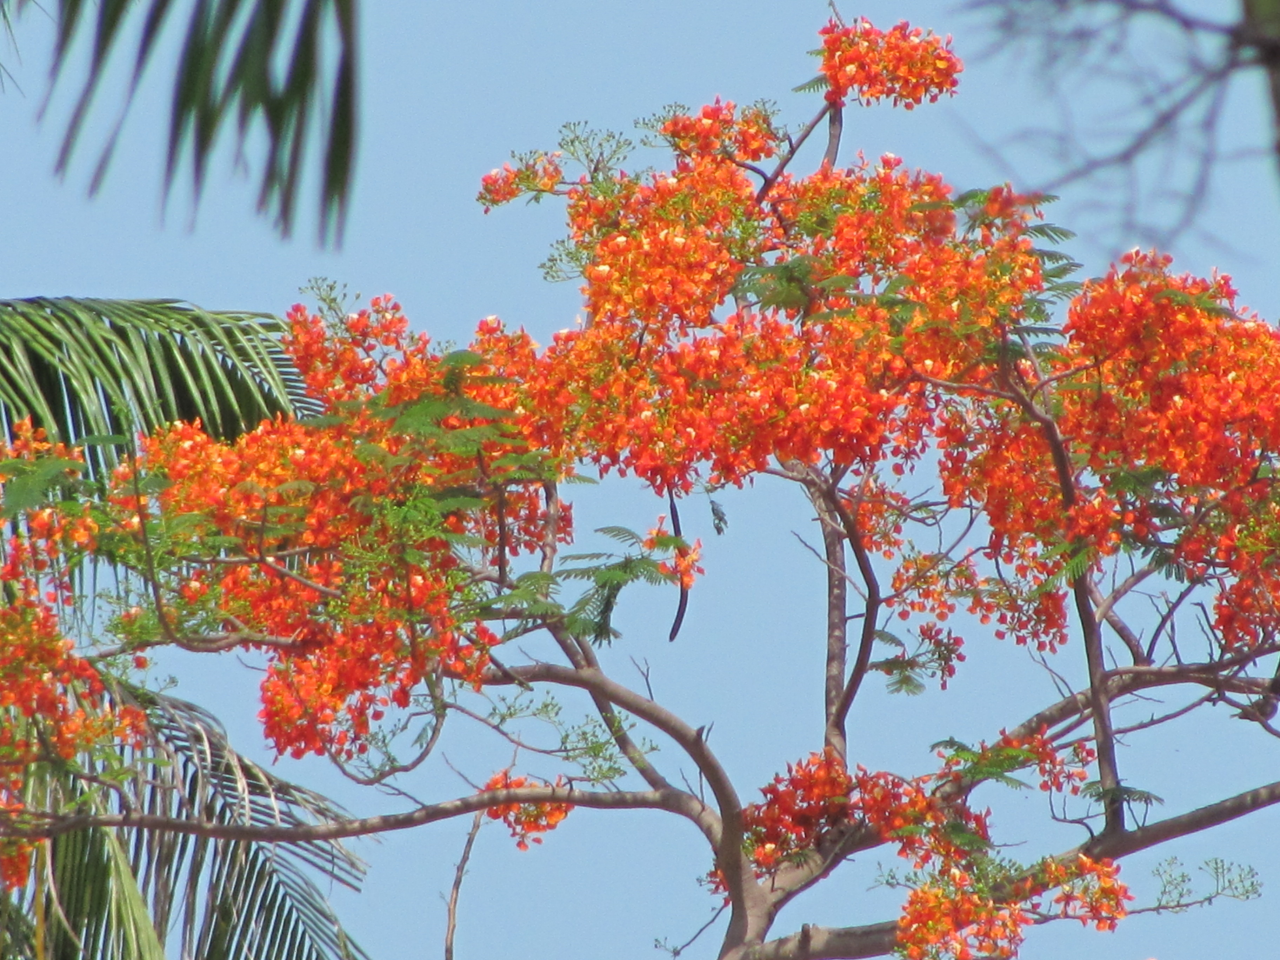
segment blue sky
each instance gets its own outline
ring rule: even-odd
[[[230,148],[215,160],[202,203],[194,211],[183,181],[162,209],[160,188],[167,107],[163,82],[143,86],[101,195],[84,196],[97,147],[118,103],[107,95],[64,183],[51,174],[74,84],[56,90],[44,122],[35,119],[47,91],[48,18],[33,7],[17,25],[18,50],[0,44],[0,59],[14,75],[0,98],[0,296],[178,297],[212,308],[286,312],[310,277],[326,276],[366,295],[394,292],[416,327],[441,340],[465,341],[478,318],[495,314],[541,338],[572,323],[579,308],[573,284],[547,285],[536,268],[563,224],[556,204],[505,208],[485,217],[473,200],[481,176],[517,150],[553,146],[561,123],[575,119],[620,131],[669,102],[774,99],[788,122],[802,123],[817,109],[817,98],[788,92],[816,72],[809,51],[829,8],[818,0],[677,0],[414,3],[364,3],[360,150],[350,222],[340,251],[318,249],[308,208],[295,238],[285,243],[254,210],[253,151],[239,164]],[[639,684],[627,658],[649,659],[656,694],[694,724],[715,723],[715,740],[744,795],[818,745],[822,570],[792,535],[813,529],[794,493],[763,484],[727,497],[729,535],[716,539],[703,515],[686,521],[706,543],[706,568],[680,641],[665,642],[674,596],[639,592],[623,610],[625,638],[612,653],[620,678]],[[688,825],[657,814],[607,815],[579,810],[540,848],[519,854],[499,826],[483,831],[463,895],[458,957],[655,958],[654,939],[680,944],[710,915],[715,903],[694,881],[710,867],[704,846]],[[891,151],[963,188],[1005,181],[1030,189],[1052,175],[1053,165],[1011,138],[1057,116],[1053,102],[1010,50],[979,58],[991,41],[980,21],[945,4],[917,1],[842,7],[883,27],[904,18],[953,37],[966,66],[957,99],[909,112],[849,110],[843,158]],[[872,695],[854,718],[854,753],[866,765],[915,774],[931,767],[930,741],[992,738],[1050,699],[1049,687],[1022,652],[974,638],[969,662],[949,694],[909,699]],[[460,822],[399,834],[358,846],[372,867],[364,895],[334,895],[355,937],[379,960],[439,956],[447,891],[465,828]],[[1231,272],[1245,302],[1274,323],[1280,314],[1280,190],[1272,163],[1254,152],[1221,170],[1199,226],[1174,249],[1182,269]],[[1109,936],[1059,924],[1032,933],[1023,957],[1062,960],[1088,950],[1096,960],[1186,960],[1251,953],[1273,940],[1275,890],[1259,904],[1228,903],[1177,917],[1136,917]],[[1168,813],[1274,778],[1276,744],[1219,715],[1165,735],[1124,761],[1142,785],[1169,798]],[[262,757],[253,679],[231,659],[172,662],[186,694],[223,716],[242,750]],[[1125,866],[1137,889],[1156,858],[1174,853],[1191,867],[1210,855],[1252,863],[1274,882],[1280,820],[1274,810]],[[877,873],[873,857],[783,915],[779,933],[801,923],[870,923],[894,916],[896,896],[867,888]],[[1061,225],[1088,227],[1071,249],[1092,275],[1105,270],[1107,253],[1144,241],[1112,232],[1108,197],[1081,183],[1048,212]],[[579,497],[579,529],[612,522],[645,529],[664,507],[633,484],[610,483]],[[1226,114],[1228,144],[1246,152],[1266,142],[1269,122],[1260,79],[1244,77],[1236,86]],[[327,790],[361,813],[397,809],[397,800],[357,792],[317,764],[283,763],[277,772]],[[1120,93],[1096,82],[1073,92],[1086,132],[1101,128]],[[500,752],[464,737],[445,752],[481,780],[506,762]],[[1010,837],[1044,811],[1041,796],[990,796]],[[404,786],[424,798],[445,798],[467,789],[441,765]],[[1141,39],[1133,56],[1160,58],[1158,38]],[[1040,841],[1050,850],[1068,846],[1076,834],[1063,830]],[[714,957],[711,934],[683,956]]]

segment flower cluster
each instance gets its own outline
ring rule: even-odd
[[[740,162],[755,162],[772,157],[777,153],[781,139],[767,112],[757,106],[745,108],[740,118],[736,117],[735,103],[717,101],[703,107],[698,115],[676,114],[660,126],[660,132],[678,154],[685,157],[708,156],[719,153]]]
[[[943,870],[970,863],[975,853],[989,843],[988,814],[970,810],[961,797],[938,787],[943,778],[929,775],[909,779],[885,772],[871,772],[859,766],[854,779],[856,793],[850,809],[860,820],[879,832],[881,839],[897,844],[899,857],[910,861],[914,870],[932,869]]]
[[[898,942],[908,960],[974,960],[979,957],[1000,958],[1014,957],[1023,937],[1022,928],[1030,919],[1020,904],[995,903],[990,897],[974,890],[972,876],[955,867],[940,881],[915,888],[910,893],[899,920]]]
[[[940,424],[937,396],[914,371],[941,378],[973,366],[1020,315],[1022,298],[1040,289],[1040,273],[1018,217],[1003,218],[989,234],[967,233],[957,223],[947,187],[937,177],[905,170],[897,157],[847,170],[823,170],[803,180],[778,179],[766,207],[756,203],[751,182],[723,145],[740,130],[725,103],[707,116],[671,119],[667,125],[682,149],[673,170],[638,179],[622,173],[582,181],[569,190],[570,240],[581,263],[589,323],[561,333],[539,354],[524,336],[487,320],[472,347],[520,388],[530,430],[561,456],[639,475],[660,491],[687,491],[699,480],[739,484],[777,459],[812,463],[824,455],[868,469],[889,460],[898,474],[919,457]],[[867,529],[892,528],[892,509],[869,510]],[[736,287],[739,304],[758,296],[759,304],[719,316]],[[702,128],[707,120],[705,141],[683,131]],[[912,307],[886,307],[881,294]]]
[[[995,776],[1000,777],[1012,771],[1035,766],[1041,778],[1040,789],[1044,791],[1080,793],[1081,785],[1087,778],[1086,767],[1096,759],[1095,752],[1081,741],[1073,745],[1069,761],[1046,736],[1046,729],[1036,733],[1017,737],[1004,732],[995,744],[980,743],[975,749],[951,742],[952,749],[939,749],[936,755],[944,761],[939,780],[949,779],[961,789],[969,789],[975,784]]]
[[[1118,880],[1119,866],[1109,859],[1095,861],[1080,854],[1072,864],[1050,859],[1043,863],[1036,881],[1045,888],[1059,891],[1043,909],[1064,918],[1076,919],[1085,925],[1092,923],[1099,931],[1112,930],[1126,914],[1125,903],[1134,899],[1126,885]]]
[[[775,777],[774,781],[761,789],[764,800],[745,809],[744,819],[753,860],[758,872],[767,873],[798,853],[812,849],[821,833],[849,820],[853,781],[839,757],[829,750],[788,766],[786,774]]]
[[[1044,789],[1077,792],[1085,772],[1066,763],[1042,733],[1017,738],[1004,734],[995,745],[938,754],[945,760],[939,774],[908,779],[859,767],[852,774],[830,748],[790,766],[762,789],[763,801],[745,808],[746,847],[758,875],[764,876],[818,848],[824,836],[842,827],[869,829],[911,863],[911,891],[899,923],[899,940],[906,955],[918,960],[967,959],[979,956],[1013,957],[1024,925],[1047,910],[1107,929],[1123,916],[1127,892],[1110,861],[1094,862],[1082,857],[1069,866],[1050,859],[1030,871],[1011,870],[987,854],[990,844],[987,814],[970,810],[963,799],[977,781],[1029,766],[1038,767]],[[723,879],[713,871],[711,887],[723,892]],[[1058,890],[1049,908],[1042,901],[1049,890]],[[1089,762],[1091,756],[1077,752],[1077,762]]]
[[[407,706],[414,686],[436,671],[477,684],[498,637],[476,615],[462,613],[469,562],[498,566],[508,556],[540,549],[546,526],[537,456],[510,420],[510,390],[476,366],[482,358],[434,354],[425,338],[411,338],[397,303],[383,297],[336,327],[295,309],[288,347],[311,392],[331,416],[319,423],[271,420],[231,444],[215,441],[194,424],[175,424],[146,440],[139,470],[120,469],[112,497],[126,552],[147,550],[165,569],[172,602],[161,613],[160,640],[221,638],[266,650],[271,658],[262,686],[264,728],[279,751],[351,757],[366,750],[370,728],[390,705]],[[153,474],[166,482],[158,494],[138,494]],[[569,516],[557,517],[561,537],[570,536]],[[474,489],[474,496],[459,498],[458,488]]]
[[[1111,860],[1095,861],[1081,854],[1071,863],[1049,858],[1017,877],[1001,870],[991,877],[955,866],[912,888],[899,921],[898,940],[904,955],[912,960],[975,960],[979,957],[1014,957],[1023,939],[1023,928],[1030,923],[1050,917],[1076,919],[1101,931],[1111,930],[1126,914],[1125,903],[1133,898],[1118,877],[1119,869]],[[1059,891],[1046,903],[1047,892]]]
[[[1082,742],[1073,746],[1071,760],[1064,758],[1055,746],[1046,737],[1046,732],[1043,728],[1039,733],[1018,738],[1003,734],[999,744],[1015,749],[1029,752],[1034,755],[1041,779],[1039,787],[1042,791],[1067,792],[1077,796],[1088,777],[1086,767],[1096,759],[1095,751]]]
[[[0,582],[8,602],[0,610],[0,815],[18,819],[24,809],[23,792],[28,765],[41,760],[73,761],[79,753],[112,738],[134,743],[146,724],[141,712],[131,706],[113,707],[106,702],[102,677],[90,662],[76,653],[75,643],[62,632],[61,612],[75,603],[66,556],[94,547],[98,524],[81,505],[48,505],[43,490],[30,486],[35,481],[74,483],[82,462],[77,453],[48,441],[27,419],[14,424],[14,442],[1,451],[8,509],[14,514],[13,532],[0,548]],[[21,840],[6,839],[0,843],[0,890],[25,883],[33,846]]]
[[[792,765],[762,789],[763,800],[744,809],[748,848],[758,872],[766,875],[783,863],[815,848],[824,834],[842,825],[860,825],[874,831],[883,841],[897,844],[900,856],[911,860],[917,870],[940,861],[945,864],[966,861],[970,853],[956,838],[964,833],[984,843],[987,837],[986,815],[969,811],[964,804],[929,787],[937,779],[929,776],[907,779],[885,772],[871,772],[860,766],[851,774],[839,756],[829,749]]]
[[[504,164],[503,168],[494,170],[482,177],[481,186],[477,199],[484,207],[487,214],[492,208],[509,202],[525,194],[553,193],[560,186],[563,176],[558,153],[546,154],[539,153],[518,159],[517,165]]]
[[[943,39],[901,22],[887,31],[880,31],[864,18],[848,26],[833,20],[823,30],[822,71],[828,82],[827,100],[841,104],[851,92],[861,103],[870,104],[886,97],[909,110],[927,98],[933,103],[944,93],[952,93],[958,84],[957,75],[963,70],[960,61],[950,50],[950,38]]]
[[[574,807],[570,804],[548,803],[514,804],[516,803],[493,805],[486,810],[486,816],[493,820],[502,820],[508,827],[520,850],[529,850],[529,843],[542,844],[542,838],[539,834],[555,829]],[[493,776],[485,785],[485,791],[521,788],[534,782],[523,776],[511,777],[509,771],[501,771]],[[561,785],[561,781],[557,781],[557,786]]]
[[[649,553],[660,553],[669,552],[669,558],[659,561],[658,570],[662,575],[677,583],[684,589],[690,589],[697,577],[706,571],[697,563],[700,558],[702,543],[698,539],[690,546],[683,539],[668,532],[665,528],[666,516],[659,516],[657,527],[650,530],[647,537],[641,543],[642,548]]]
[[[1230,279],[1221,275],[1206,279],[1171,273],[1169,258],[1133,250],[1105,278],[1089,283],[1072,304],[1067,324],[1071,362],[1091,368],[1079,380],[1092,388],[1073,397],[1063,419],[1100,482],[1088,501],[1098,515],[1087,532],[1109,553],[1125,541],[1146,544],[1163,539],[1176,539],[1174,557],[1191,577],[1207,579],[1219,587],[1214,624],[1227,648],[1252,646],[1279,626],[1280,573],[1274,560],[1280,539],[1280,512],[1271,478],[1273,454],[1280,442],[1280,333],[1236,308]],[[1117,385],[1099,391],[1093,384]]]

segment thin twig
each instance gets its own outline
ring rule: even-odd
[[[454,960],[454,940],[456,931],[457,909],[461,886],[476,837],[483,823],[485,811],[478,811],[474,817],[458,864],[448,900],[446,933],[444,940],[444,960]]]
[[[721,906],[709,920],[693,934],[691,938],[680,946],[673,948],[665,948],[673,958],[677,958],[689,947],[708,929],[715,923],[727,908],[727,904]]]
[[[796,139],[790,143],[788,151],[783,155],[773,171],[758,190],[755,199],[757,204],[762,204],[802,145],[831,110],[831,103],[826,103],[820,111],[800,133]]]

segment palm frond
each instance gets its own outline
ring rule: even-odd
[[[0,960],[34,960],[36,953],[35,941],[36,937],[34,919],[25,911],[23,903],[13,896],[8,896],[0,893]]]
[[[280,347],[281,321],[263,314],[206,311],[171,299],[126,301],[67,298],[0,299],[0,427],[7,433],[17,419],[29,416],[52,435],[69,443],[94,435],[124,435],[175,420],[201,419],[207,431],[224,439],[236,436],[276,413],[311,413],[300,376]],[[109,465],[117,453],[110,445],[87,451]]]
[[[340,843],[320,841],[284,844],[218,840],[134,830],[97,828],[59,836],[40,855],[31,885],[7,898],[0,896],[0,956],[7,960],[33,960],[37,915],[47,960],[163,960],[163,943],[170,943],[182,956],[211,960],[367,960],[367,955],[346,935],[313,876],[356,889],[364,876],[364,864]],[[142,813],[219,822],[290,827],[342,818],[347,814],[322,796],[282,780],[233,751],[215,718],[192,704],[154,693],[139,696],[150,721],[150,740],[129,759],[130,776],[116,781],[117,790],[86,789],[84,777],[46,766],[28,782],[29,799],[65,808],[72,804],[118,813],[126,806]],[[109,783],[110,772],[87,763],[84,772]]]
[[[174,75],[165,188],[170,189],[189,147],[194,192],[200,196],[209,160],[224,125],[234,119],[240,146],[260,120],[266,131],[267,149],[260,181],[258,207],[272,215],[282,233],[288,236],[294,224],[299,188],[317,123],[323,148],[320,176],[319,228],[322,240],[341,236],[351,188],[356,140],[357,71],[356,0],[190,0],[182,52]],[[90,190],[96,190],[104,178],[126,113],[146,68],[155,56],[175,5],[171,0],[102,0],[92,5],[79,0],[60,0],[56,5],[57,36],[53,67],[54,80],[68,67],[81,29],[94,19],[90,66],[64,137],[57,169],[65,172],[111,57],[139,5],[145,7],[123,111],[98,160]]]
[[[0,0],[0,33],[13,49],[14,34],[12,13],[10,7],[12,0]],[[0,62],[0,93],[5,93],[7,82],[14,82],[14,78],[4,63]],[[0,957],[4,956],[0,952]]]

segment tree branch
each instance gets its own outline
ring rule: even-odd
[[[677,743],[697,766],[715,797],[719,816],[691,793],[670,791],[680,798],[681,813],[694,820],[715,849],[717,866],[723,876],[733,907],[725,943],[741,943],[764,930],[758,929],[769,909],[763,890],[755,881],[750,864],[742,849],[745,828],[741,802],[729,776],[705,742],[705,727],[695,729],[664,707],[607,677],[598,667],[568,668],[552,664],[541,663],[508,669],[511,674],[529,683],[542,682],[583,689],[650,723]],[[668,791],[658,790],[651,795],[667,797]]]
[[[594,809],[658,809],[676,813],[701,826],[697,799],[681,791],[635,791],[587,792],[569,785],[513,788],[483,791],[466,797],[422,806],[408,812],[297,826],[203,821],[140,813],[62,816],[25,811],[19,814],[0,813],[0,837],[36,840],[48,839],[91,827],[115,827],[209,838],[276,843],[340,839],[386,833],[453,818],[509,804],[567,804]]]
[[[1090,688],[1090,694],[1100,785],[1103,792],[1106,828],[1107,832],[1122,832],[1125,827],[1125,807],[1119,792],[1121,784],[1111,722],[1110,697],[1108,689],[1101,631],[1090,594],[1090,576],[1087,570],[1071,580],[1072,592],[1083,635]],[[1032,399],[1019,391],[1016,401],[1026,416],[1038,426],[1047,444],[1058,479],[1064,510],[1069,512],[1077,502],[1075,480],[1065,442],[1053,418],[1038,407]],[[1071,555],[1076,556],[1083,548],[1078,544],[1072,544]]]
[[[1078,852],[1095,859],[1104,857],[1118,859],[1163,843],[1217,826],[1280,802],[1280,780],[1186,813],[1116,835],[1103,834],[1078,848]]]
[[[1160,667],[1149,666],[1125,667],[1110,671],[1106,674],[1106,687],[1109,700],[1140,689],[1189,683],[1210,687],[1216,690],[1230,690],[1247,694],[1256,693],[1256,685],[1247,678],[1233,678],[1222,675],[1245,664],[1279,652],[1277,645],[1268,645],[1218,661]],[[1052,728],[1090,709],[1091,697],[1089,692],[1083,691],[1064,698],[1028,718],[1008,732],[1017,738],[1033,735],[1045,728]]]
[[[1149,566],[1141,569],[1130,575],[1105,598],[1095,583],[1090,579],[1087,584],[1091,601],[1096,607],[1095,616],[1112,628],[1129,650],[1135,664],[1140,665],[1150,664],[1150,658],[1143,649],[1140,639],[1120,616],[1115,611],[1115,604],[1155,571]]]
[[[882,597],[879,583],[855,519],[840,503],[838,494],[829,493],[828,502],[835,514],[840,520],[865,586],[865,604],[858,653],[851,673],[843,691],[831,723],[844,731],[848,714],[869,666],[874,644]]]
[[[735,960],[858,960],[890,954],[897,945],[898,924],[895,920],[857,927],[833,928],[805,925],[795,934],[761,944],[743,951]]]
[[[842,761],[847,761],[847,737],[840,711],[846,680],[848,640],[848,612],[847,607],[848,575],[845,563],[844,533],[838,518],[831,509],[826,495],[809,487],[809,494],[821,525],[827,578],[827,613],[824,692],[825,721],[824,744],[838,754]]]
[[[826,103],[816,116],[811,120],[790,145],[788,151],[782,156],[772,172],[757,191],[755,198],[756,204],[762,204],[800,148],[821,122],[828,114],[832,108],[831,103]]]
[[[461,887],[476,837],[483,823],[484,811],[478,811],[475,815],[456,869],[455,876],[447,903],[447,919],[444,943],[444,960],[454,960],[454,941],[457,923],[457,909]]]
[[[631,737],[609,699],[596,691],[588,690],[594,706],[618,748],[651,788],[657,790],[674,789],[670,783],[654,766],[645,753]],[[589,645],[583,651],[564,634],[563,624],[548,624],[548,630],[566,652],[573,650],[579,655],[579,661],[599,671],[598,663]]]

